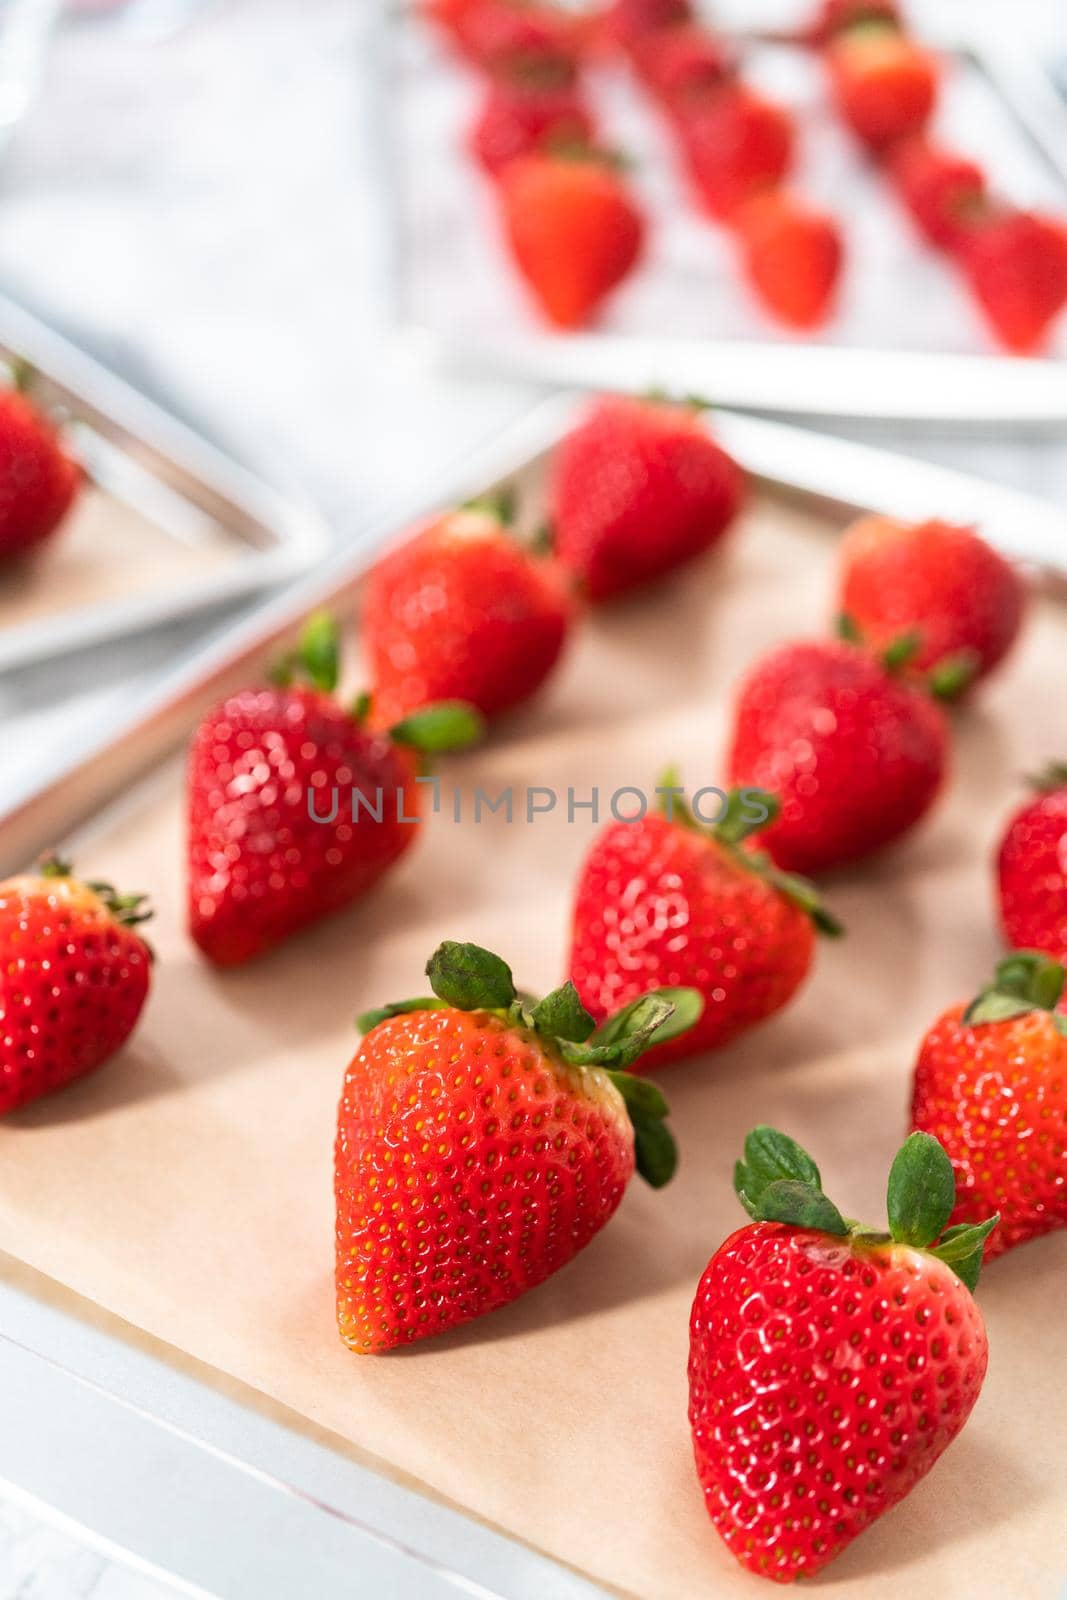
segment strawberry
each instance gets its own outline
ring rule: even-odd
[[[853,27],[833,36],[824,53],[832,91],[839,114],[865,145],[877,154],[898,140],[923,132],[933,113],[938,95],[939,71],[935,58],[897,29],[877,23]]]
[[[990,672],[1003,659],[1018,635],[1025,611],[1026,591],[1019,573],[973,529],[936,520],[911,525],[885,516],[863,516],[847,530],[840,548],[839,608],[856,636],[880,651],[904,634],[914,635],[915,650],[908,663],[908,671],[925,675],[940,698],[952,698]]]
[[[589,145],[594,135],[592,118],[578,91],[573,86],[548,86],[492,81],[487,88],[481,110],[471,132],[470,141],[473,157],[492,176],[497,176],[512,160],[544,150]]]
[[[578,328],[592,319],[615,288],[627,277],[641,256],[645,235],[645,221],[621,174],[597,153],[566,155],[545,152],[510,163],[501,177],[502,213],[506,238],[517,266],[547,319],[562,329]]]
[[[95,1070],[119,1050],[133,1031],[150,988],[151,952],[134,928],[150,916],[143,896],[119,896],[110,885],[74,879],[68,864],[49,857],[37,873],[18,876],[0,884],[0,1116]]]
[[[640,50],[653,34],[694,21],[694,12],[690,0],[610,0],[600,19],[600,27],[603,34],[616,45],[627,51]]]
[[[1029,212],[993,208],[988,216],[965,234],[957,254],[972,291],[998,339],[1009,349],[1023,355],[1037,350],[1045,343],[1053,324],[1067,304],[1067,228],[1057,220]]]
[[[775,187],[784,180],[793,161],[794,129],[791,115],[740,82],[726,84],[717,92],[707,96],[679,121],[678,128],[682,151],[694,186],[703,205],[715,219],[726,220],[758,191]]]
[[[693,987],[705,1001],[701,1019],[683,1035],[651,1050],[641,1063],[642,1070],[719,1046],[782,1008],[803,983],[812,962],[815,929],[838,935],[840,927],[823,908],[812,885],[775,869],[767,858],[742,845],[776,813],[776,801],[758,791],[736,791],[727,798],[717,791],[719,822],[704,827],[676,796],[677,785],[667,778],[658,792],[665,798],[665,814],[609,824],[595,840],[578,878],[569,973],[584,1006],[596,1019],[634,1001],[648,988]]]
[[[1012,817],[1003,836],[997,858],[998,895],[1001,926],[1009,946],[1043,952],[1067,965],[1067,763],[1053,763],[1035,781],[1037,795]]]
[[[634,67],[648,92],[670,113],[684,115],[701,104],[736,73],[735,54],[723,41],[696,23],[655,30],[640,42],[634,53]]]
[[[848,642],[806,641],[779,646],[761,658],[747,675],[738,695],[729,765],[730,783],[767,790],[778,797],[781,811],[760,840],[779,867],[813,874],[863,857],[902,837],[930,808],[944,780],[948,758],[948,732],[943,713],[931,697],[896,674],[900,652],[890,653],[890,668]]]
[[[72,506],[82,482],[82,468],[64,452],[53,424],[24,391],[33,378],[28,368],[17,367],[15,373],[16,387],[0,393],[0,560],[22,554],[43,541],[56,530]]]
[[[339,1110],[335,1158],[337,1298],[339,1330],[346,1345],[360,1354],[384,1350],[451,1329],[512,1301],[569,1262],[611,1218],[635,1170],[656,1188],[670,1180],[677,1159],[660,1091],[626,1071],[649,1042],[688,1026],[700,1009],[692,993],[647,996],[597,1030],[568,983],[537,1004],[517,995],[510,970],[500,958],[474,945],[445,942],[426,966],[433,995],[384,1007],[359,1019],[364,1038],[347,1071]]]
[[[758,193],[739,208],[734,219],[747,276],[758,296],[780,320],[797,329],[812,329],[827,320],[839,279],[843,256],[842,232],[831,217],[804,204],[786,190],[770,189]]]
[[[903,140],[887,156],[887,170],[900,198],[925,238],[936,247],[951,252],[958,250],[976,219],[981,217],[987,204],[985,174],[975,162],[937,146],[923,136]]]
[[[959,1226],[969,1225],[995,1207],[1001,1219],[988,1248],[991,1257],[1067,1224],[1067,1016],[1059,1005],[1064,985],[1063,966],[1035,952],[1016,951],[997,966],[995,979],[970,1005],[950,1008],[923,1038],[916,1064],[912,1108],[913,1126],[941,1140],[955,1168],[956,1202],[951,1220]]]
[[[363,638],[377,702],[386,716],[398,717],[436,700],[465,700],[489,717],[509,709],[534,694],[558,662],[569,631],[573,608],[557,563],[528,553],[509,532],[496,511],[474,504],[430,521],[377,564],[368,580],[363,611]]]
[[[223,967],[243,963],[364,894],[416,839],[418,816],[414,751],[453,748],[473,741],[481,727],[473,708],[456,703],[428,709],[385,732],[371,732],[365,724],[365,699],[349,710],[332,697],[337,678],[336,632],[330,619],[319,614],[308,623],[299,649],[276,670],[274,682],[232,693],[204,717],[192,739],[188,756],[188,917],[191,936],[210,960]]]
[[[785,1135],[762,1125],[749,1133],[734,1185],[751,1222],[728,1237],[712,1257],[698,1285],[690,1320],[689,1413],[697,1471],[709,1516],[732,1554],[747,1571],[783,1583],[816,1574],[918,1484],[963,1428],[983,1386],[988,1354],[983,1318],[972,1295],[980,1269],[983,1243],[996,1219],[962,1230],[946,1229],[954,1192],[952,1165],[934,1138],[913,1133],[891,1164],[887,1193],[888,1233],[847,1221],[823,1192],[819,1170],[805,1151]]]
[[[589,598],[600,601],[658,578],[709,549],[719,539],[742,505],[745,478],[737,464],[711,439],[699,417],[699,404],[610,396],[595,400],[584,418],[559,445],[553,462],[550,499],[555,548],[561,562],[579,577]]]

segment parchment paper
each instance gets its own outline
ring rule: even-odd
[[[100,489],[88,485],[56,535],[23,559],[0,566],[0,630],[41,621],[101,604],[157,593],[226,568],[239,559],[244,547],[229,538],[220,527],[217,539],[180,540],[139,510]]]
[[[473,1326],[390,1357],[357,1358],[341,1348],[333,1322],[331,1152],[336,1101],[361,1007],[419,991],[424,960],[441,936],[477,939],[507,956],[524,986],[547,988],[563,972],[571,883],[593,832],[588,811],[508,825],[502,814],[455,826],[447,804],[402,868],[372,898],[258,966],[220,976],[201,964],[183,936],[179,771],[170,767],[81,845],[80,867],[155,894],[158,964],[148,1010],[134,1042],[97,1076],[0,1124],[0,1247],[144,1330],[351,1441],[360,1454],[625,1594],[660,1600],[757,1594],[758,1582],[737,1568],[707,1521],[692,1466],[686,1416],[687,1317],[696,1280],[713,1249],[742,1219],[729,1178],[744,1132],[756,1119],[777,1122],[811,1147],[839,1204],[876,1222],[882,1214],[884,1173],[905,1130],[909,1074],[919,1035],[944,1006],[973,992],[995,959],[989,856],[1001,819],[1022,794],[1018,777],[1063,747],[1064,621],[1049,602],[1037,605],[1024,647],[978,704],[957,716],[956,778],[938,813],[902,848],[828,886],[850,937],[820,949],[814,978],[790,1010],[725,1051],[663,1073],[683,1156],[677,1181],[657,1195],[634,1183],[617,1217],[582,1256],[540,1290]],[[504,787],[653,785],[667,760],[678,759],[689,787],[719,779],[729,686],[758,650],[803,628],[818,631],[829,611],[832,546],[813,513],[762,497],[725,551],[652,594],[593,617],[553,687],[482,750],[445,769],[445,785]],[[992,1266],[980,1286],[992,1351],[988,1383],[969,1426],[930,1478],[817,1581],[844,1600],[889,1600],[905,1591],[958,1600],[1054,1596],[1067,1572],[1062,1287],[1067,1266],[1067,1234],[1029,1245]]]

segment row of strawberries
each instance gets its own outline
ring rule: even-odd
[[[935,696],[959,697],[1001,660],[1021,626],[1026,598],[1016,573],[970,529],[865,518],[844,539],[838,595],[849,638],[783,645],[755,664],[738,694],[729,763],[736,789],[716,824],[702,827],[665,781],[669,813],[611,825],[595,838],[577,883],[569,980],[540,1002],[518,992],[506,963],[474,945],[445,942],[427,966],[430,993],[367,1014],[339,1104],[335,1165],[338,1323],[352,1350],[375,1352],[445,1331],[515,1299],[567,1263],[610,1219],[635,1171],[657,1187],[670,1180],[676,1156],[662,1091],[635,1071],[720,1045],[786,1004],[811,966],[815,930],[839,932],[811,883],[794,874],[856,859],[902,835],[927,810],[944,778],[949,733]],[[972,1291],[983,1258],[1064,1224],[1067,1027],[1061,1000],[1067,943],[1067,774],[1061,769],[1009,826],[1000,853],[1001,920],[1012,952],[974,1000],[946,1011],[919,1046],[910,1135],[889,1175],[887,1232],[848,1222],[824,1192],[816,1164],[787,1136],[762,1126],[750,1134],[734,1182],[751,1221],[716,1250],[696,1292],[691,1323],[690,1414],[697,1467],[713,1523],[744,1566],[780,1580],[816,1571],[923,1476],[963,1425],[983,1382],[987,1340]],[[379,562],[367,587],[363,616],[374,698],[340,703],[336,630],[318,616],[269,681],[228,696],[196,730],[189,756],[189,925],[204,955],[221,966],[247,961],[366,892],[416,837],[416,755],[470,742],[487,718],[529,696],[555,664],[576,612],[575,583],[593,605],[649,582],[715,543],[742,504],[743,477],[688,405],[604,398],[557,448],[550,477],[553,556],[522,549],[494,508],[474,505],[432,520]],[[57,861],[0,886],[0,1111],[10,1111],[98,1067],[132,1032],[150,988],[145,899],[77,880]],[[403,809],[314,821],[308,798],[336,789],[400,795]]]
[[[667,124],[700,205],[714,221],[731,229],[750,285],[772,313],[793,328],[814,328],[830,314],[844,258],[837,222],[786,187],[795,160],[796,130],[791,115],[743,82],[734,52],[695,18],[688,0],[613,0],[602,11],[578,16],[538,0],[427,0],[424,8],[486,80],[483,104],[471,134],[471,151],[498,185],[505,233],[516,263],[549,320],[566,329],[586,323],[642,257],[645,220],[625,176],[597,146],[595,122],[579,81],[580,65],[612,51],[621,52]],[[938,146],[926,136],[938,99],[940,68],[934,57],[907,36],[894,0],[824,0],[817,21],[794,40],[821,52],[837,113],[892,184],[924,237],[958,266],[996,336],[1012,351],[1039,349],[1067,300],[1067,230],[1057,221],[1010,205],[993,195],[977,163]]]

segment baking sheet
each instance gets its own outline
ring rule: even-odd
[[[632,184],[650,223],[647,257],[610,301],[596,327],[566,336],[552,332],[540,318],[505,249],[493,188],[466,153],[466,134],[480,103],[480,79],[450,56],[439,36],[408,7],[394,15],[386,42],[394,79],[387,111],[395,132],[396,158],[384,187],[396,228],[397,315],[409,338],[457,363],[632,387],[702,382],[720,403],[839,414],[1067,419],[1067,317],[1062,318],[1045,357],[1022,360],[1002,355],[953,266],[921,241],[890,187],[840,126],[828,101],[821,62],[810,52],[769,42],[749,42],[742,57],[745,79],[792,110],[799,126],[795,186],[841,220],[848,252],[837,313],[815,339],[783,328],[747,289],[729,232],[704,218],[695,205],[671,137],[652,105],[621,65],[589,69],[587,92],[607,141],[633,158]],[[984,161],[993,186],[1021,205],[1067,211],[1066,189],[974,58],[946,57],[945,89],[936,134]],[[894,360],[902,351],[925,360],[921,371]],[[848,359],[862,351],[866,371]]]
[[[724,1052],[663,1074],[683,1155],[677,1182],[656,1196],[633,1185],[618,1216],[582,1257],[540,1290],[475,1326],[386,1358],[354,1358],[341,1347],[333,1327],[331,1157],[334,1110],[359,1008],[410,991],[438,938],[471,938],[502,950],[526,986],[547,988],[561,975],[571,882],[593,832],[588,811],[508,825],[501,814],[456,827],[447,808],[383,890],[257,967],[222,975],[207,971],[181,933],[181,816],[178,767],[172,763],[80,841],[79,866],[153,891],[160,911],[151,933],[159,956],[153,997],[135,1041],[98,1076],[0,1124],[0,1247],[150,1333],[349,1440],[364,1459],[459,1506],[621,1593],[662,1600],[754,1593],[707,1523],[689,1456],[685,1375],[688,1308],[697,1278],[714,1246],[741,1221],[729,1176],[743,1133],[754,1120],[775,1120],[813,1148],[831,1190],[856,1213],[879,1216],[884,1172],[904,1130],[909,1068],[919,1034],[944,1005],[973,991],[995,957],[987,857],[1001,818],[1020,793],[1019,778],[1062,742],[1046,690],[1067,638],[1062,612],[1044,600],[1011,667],[958,722],[955,783],[936,816],[899,851],[832,884],[831,902],[850,928],[848,941],[822,948],[810,986],[784,1015]],[[593,617],[552,688],[482,751],[444,769],[464,790],[547,784],[587,799],[590,785],[653,784],[664,763],[677,757],[689,785],[718,779],[730,683],[761,648],[794,632],[802,616],[819,628],[831,607],[826,516],[762,492],[725,550],[652,594]],[[1056,1544],[1064,1527],[1062,1337],[1049,1312],[1052,1286],[1067,1268],[1064,1234],[998,1261],[981,1285],[991,1344],[990,1378],[971,1423],[932,1477],[833,1566],[824,1580],[845,1598],[895,1596],[905,1584],[954,1598],[1054,1595],[1067,1565]]]

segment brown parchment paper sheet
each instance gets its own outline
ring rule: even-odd
[[[0,566],[0,630],[60,616],[95,605],[147,596],[205,577],[233,565],[247,548],[218,528],[218,537],[186,542],[160,526],[136,508],[98,488],[87,485],[56,535],[23,559]]]
[[[336,1100],[360,1008],[419,991],[424,961],[441,936],[478,940],[504,953],[524,986],[547,988],[563,973],[571,883],[593,832],[588,811],[508,825],[501,813],[455,826],[447,804],[395,876],[370,899],[257,967],[219,976],[199,962],[183,935],[179,768],[168,768],[82,847],[80,867],[155,893],[159,913],[151,932],[159,957],[149,1009],[131,1047],[97,1076],[0,1124],[0,1247],[121,1317],[350,1441],[362,1455],[625,1594],[660,1600],[757,1594],[759,1582],[737,1569],[707,1521],[692,1468],[686,1416],[687,1320],[694,1286],[712,1250],[743,1218],[729,1187],[733,1161],[752,1122],[771,1119],[810,1146],[838,1203],[878,1221],[888,1164],[905,1130],[909,1073],[920,1033],[942,1009],[983,981],[996,955],[989,856],[1003,816],[1023,795],[1018,777],[1063,748],[1067,619],[1043,601],[1011,666],[958,721],[955,780],[935,816],[900,849],[828,886],[850,937],[821,947],[814,977],[789,1011],[724,1052],[663,1073],[683,1156],[677,1181],[657,1195],[635,1182],[613,1222],[578,1260],[535,1293],[478,1324],[397,1355],[358,1359],[342,1349],[333,1327],[331,1151]],[[791,633],[819,630],[829,612],[832,544],[813,512],[762,495],[725,551],[650,595],[593,617],[551,689],[484,748],[445,769],[445,790],[528,785],[588,788],[654,784],[667,761],[677,758],[688,786],[718,781],[731,683],[759,650]],[[956,1600],[1057,1595],[1067,1574],[1067,1408],[1060,1292],[1067,1273],[1067,1234],[1030,1245],[992,1266],[980,1287],[992,1350],[988,1383],[968,1428],[930,1478],[816,1582],[844,1600],[888,1600],[905,1590]]]

